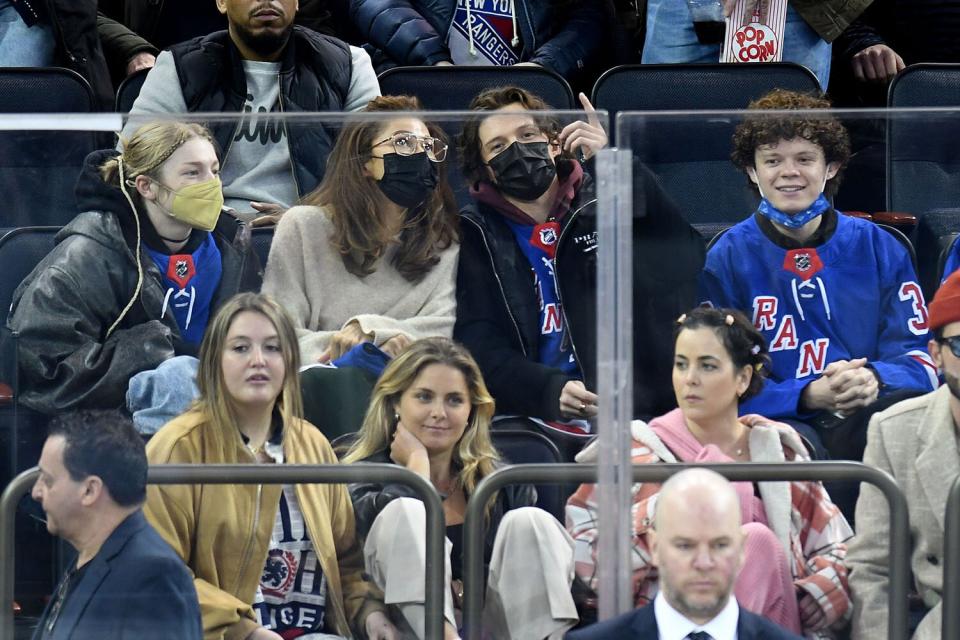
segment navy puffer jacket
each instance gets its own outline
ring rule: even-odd
[[[601,53],[601,45],[609,26],[610,14],[607,0],[513,0],[523,48],[520,57],[522,61],[534,62],[550,69],[570,80],[582,70],[592,67]],[[350,14],[361,34],[370,44],[371,54],[378,72],[394,66],[426,66],[451,59],[447,44],[447,34],[454,16],[457,0],[350,0]]]

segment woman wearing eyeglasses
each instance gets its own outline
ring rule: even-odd
[[[357,122],[345,126],[332,153],[322,186],[285,214],[276,229],[262,288],[288,310],[296,323],[303,363],[334,361],[357,344],[370,341],[393,357],[415,338],[452,335],[456,305],[455,284],[458,244],[455,201],[447,183],[443,163],[448,148],[441,131],[417,118],[402,116],[387,120]],[[365,112],[409,112],[423,109],[417,98],[384,95],[369,102]]]

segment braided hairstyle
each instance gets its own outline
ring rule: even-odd
[[[741,311],[733,309],[718,309],[710,307],[698,307],[678,318],[674,336],[675,343],[681,331],[703,328],[712,328],[738,371],[748,365],[754,370],[748,387],[740,398],[741,403],[758,394],[762,388],[770,363],[766,342],[763,336]]]

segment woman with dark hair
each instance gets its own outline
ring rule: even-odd
[[[480,481],[502,463],[492,443],[489,429],[495,406],[473,357],[461,346],[444,337],[416,341],[388,365],[376,386],[358,439],[344,458],[344,462],[394,462],[419,474],[431,482],[443,498],[448,553],[446,571],[452,587],[445,592],[445,638],[457,638],[454,596],[462,597],[462,528],[468,499]],[[532,506],[537,498],[531,485],[505,487],[487,507],[484,555],[489,577],[484,625],[494,639],[534,640],[561,637],[578,619],[569,589],[573,561],[571,540],[561,525],[549,514]],[[364,540],[365,570],[385,593],[387,604],[394,605],[418,638],[423,638],[425,513],[421,502],[408,486],[370,482],[350,487],[359,534]]]
[[[675,334],[673,385],[679,407],[647,424],[641,421],[632,422],[634,464],[664,462],[777,462],[810,460],[805,446],[793,428],[755,415],[738,416],[739,405],[760,391],[770,361],[763,338],[742,313],[734,310],[702,307],[680,316]],[[791,630],[812,637],[833,637],[833,630],[843,627],[852,613],[845,564],[846,542],[853,532],[820,483],[810,482],[734,483],[740,498],[746,544],[744,566],[733,590],[740,605]],[[633,579],[636,604],[641,607],[654,599],[658,574],[651,562],[645,534],[652,525],[659,484],[648,483],[633,486]],[[568,528],[581,549],[578,553],[577,574],[592,587],[596,586],[597,528],[595,485],[582,485],[567,503]],[[591,461],[596,456],[592,445],[578,456],[578,462]]]
[[[407,115],[375,120],[367,119],[346,125],[331,155],[324,182],[298,206],[288,211],[278,223],[262,287],[290,312],[297,328],[304,363],[332,361],[359,343],[369,341],[394,356],[411,341],[423,337],[452,334],[456,306],[455,279],[458,249],[455,205],[442,168],[448,147],[439,128]],[[366,112],[409,112],[423,109],[417,99],[399,95],[374,98],[366,108]]]
[[[194,576],[206,639],[271,640],[304,636],[351,637],[362,629],[370,640],[396,640],[396,630],[383,612],[383,603],[362,577],[362,562],[356,540],[353,509],[343,484],[246,485],[149,485],[145,512],[152,525],[189,566]],[[335,464],[337,459],[323,433],[302,419],[298,351],[295,331],[287,313],[266,295],[246,293],[229,300],[213,320],[201,347],[198,380],[200,396],[190,410],[165,425],[148,443],[147,454],[150,464]]]

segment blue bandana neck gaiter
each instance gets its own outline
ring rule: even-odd
[[[761,201],[758,208],[758,212],[773,222],[791,229],[797,229],[802,227],[807,223],[826,212],[831,206],[825,195],[821,192],[817,199],[806,209],[795,214],[787,214],[779,210],[764,197]]]

